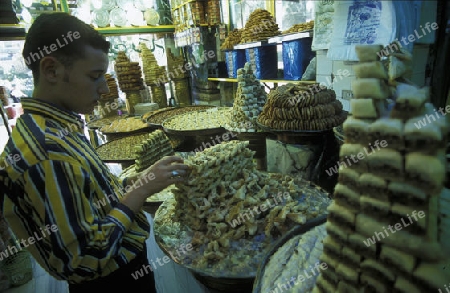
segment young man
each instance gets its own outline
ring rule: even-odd
[[[35,87],[32,98],[22,98],[24,114],[20,117],[3,153],[0,157],[0,193],[3,213],[22,246],[27,248],[39,264],[55,278],[68,281],[70,292],[115,292],[124,285],[136,292],[156,292],[152,273],[135,281],[130,275],[147,263],[145,241],[149,234],[149,224],[141,209],[146,198],[172,184],[185,180],[188,168],[179,157],[165,157],[135,178],[128,178],[123,187],[101,160],[84,135],[84,124],[77,113],[90,114],[101,95],[109,91],[104,75],[108,67],[108,52],[110,44],[92,28],[76,18],[65,13],[54,13],[40,15],[34,22],[26,37],[23,54],[28,67],[32,70]]]

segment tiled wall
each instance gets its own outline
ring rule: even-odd
[[[316,51],[317,55],[317,62],[316,81],[327,86],[328,88],[332,88],[336,93],[337,97],[342,103],[345,110],[350,111],[350,104],[348,100],[342,99],[342,90],[351,90],[351,83],[355,78],[355,76],[352,67],[353,62],[341,61],[334,61],[330,60],[326,57],[327,51],[325,50]]]
[[[332,88],[336,93],[337,97],[342,103],[344,107],[344,110],[350,111],[350,101],[342,98],[343,90],[351,90],[351,83],[356,78],[352,66],[352,65],[358,62],[346,61],[334,61],[327,58],[327,50],[320,50],[316,52],[317,58],[316,81],[327,86],[328,88]],[[410,80],[416,85],[421,87],[425,85],[425,68],[429,51],[429,45],[415,44],[413,51],[413,67],[411,76],[409,76]],[[331,82],[332,73],[334,77],[333,81]]]

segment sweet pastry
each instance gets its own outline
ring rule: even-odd
[[[427,203],[428,197],[426,192],[408,183],[395,181],[390,181],[387,187],[387,194],[389,197],[390,201],[395,202],[402,204],[416,206],[422,206]]]
[[[270,37],[276,36],[280,34],[279,28],[274,18],[269,11],[259,8],[251,12],[245,25],[241,33],[241,38],[240,43],[246,43],[258,41],[268,39]]]
[[[371,62],[363,62],[353,65],[353,69],[357,78],[371,78],[384,79],[388,79],[388,75],[386,69],[381,61],[373,61]]]
[[[375,119],[379,117],[378,110],[372,100],[373,99],[354,99],[350,100],[351,110],[353,117],[363,119]]]
[[[271,90],[268,96],[267,101],[258,117],[258,122],[270,128],[281,130],[323,130],[330,129],[342,123],[346,118],[342,109],[342,105],[336,98],[335,92],[321,87],[317,84],[308,86],[289,83]]]
[[[340,160],[340,165],[345,165],[345,167],[355,169],[361,172],[366,172],[368,167],[367,164],[367,159],[363,159],[367,156],[366,155],[370,154],[367,149],[363,145],[359,144],[345,144],[341,146],[339,157],[341,161]]]
[[[359,172],[351,168],[348,168],[341,165],[339,169],[339,173],[338,180],[339,183],[346,186],[351,189],[355,191],[355,192],[359,190],[360,174]]]
[[[418,151],[427,152],[433,154],[436,150],[444,147],[444,143],[443,134],[440,127],[437,123],[433,123],[429,117],[427,122],[427,115],[412,118],[406,121],[405,126],[404,132],[405,138],[405,146],[407,151]]]
[[[380,53],[384,46],[380,45],[356,45],[355,48],[356,54],[360,62],[367,62],[378,61],[380,58]]]
[[[370,172],[383,178],[388,179],[396,178],[401,180],[404,176],[403,163],[404,162],[403,157],[401,153],[392,149],[384,148],[375,151],[367,156],[367,161]]]
[[[368,126],[367,132],[368,142],[374,142],[378,139],[382,138],[388,142],[389,147],[400,151],[405,149],[405,144],[404,124],[401,119],[395,119],[383,118],[375,121]]]
[[[371,120],[357,119],[350,115],[343,124],[343,129],[345,133],[345,143],[354,143],[369,142],[368,135],[369,126],[374,122]]]
[[[370,197],[363,196],[362,195],[360,199],[361,211],[368,215],[383,218],[388,216],[390,211],[391,206],[390,203],[382,200]]]
[[[359,176],[359,180],[361,188],[361,191],[363,194],[376,199],[389,202],[389,198],[387,194],[387,186],[388,184],[386,180],[382,178],[371,173],[365,173]]]
[[[389,98],[389,91],[384,81],[376,78],[358,78],[352,82],[352,87],[353,95],[356,99],[363,98],[381,99],[383,100]]]
[[[336,203],[348,209],[353,212],[357,211],[360,207],[360,203],[359,194],[354,191],[343,185],[338,183],[335,188],[334,193],[334,199]]]
[[[410,153],[405,156],[405,176],[408,181],[416,187],[426,192],[434,193],[441,189],[445,178],[445,166],[442,161],[433,156],[426,155],[416,152]]]
[[[414,86],[405,84],[401,84],[397,86],[396,96],[397,95],[393,111],[392,110],[391,117],[396,118],[406,119],[419,115],[423,110],[424,106],[428,99],[429,93],[429,89],[425,87],[420,89]]]
[[[382,245],[380,256],[380,258],[387,266],[395,268],[395,269],[407,274],[412,274],[414,268],[415,268],[417,260],[415,257],[408,253],[403,252],[401,249],[396,249],[391,247],[387,245]]]
[[[267,95],[263,87],[253,74],[252,70],[250,68],[250,63],[246,63],[244,68],[239,68],[237,77],[238,81],[238,88],[237,88],[229,123],[225,126],[228,130],[242,132],[255,132],[258,128],[256,124],[257,116],[260,114],[267,99]]]

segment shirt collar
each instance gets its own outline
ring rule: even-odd
[[[22,98],[21,103],[25,114],[33,114],[42,116],[48,119],[55,120],[65,126],[73,127],[75,126],[81,130],[85,126],[85,122],[80,115],[74,112],[62,109],[54,104],[49,102],[34,98]]]

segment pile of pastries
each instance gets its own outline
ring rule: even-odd
[[[356,50],[360,63],[354,66],[357,79],[353,82],[352,117],[344,122],[345,142],[340,151],[339,180],[334,192],[334,202],[330,207],[326,226],[328,235],[324,242],[324,252],[320,259],[329,266],[317,279],[317,285],[313,292],[394,292],[436,292],[450,280],[450,270],[443,269],[449,261],[449,255],[445,255],[444,239],[439,234],[440,226],[448,227],[448,221],[444,218],[439,219],[439,198],[442,193],[445,176],[445,158],[443,154],[448,128],[445,118],[433,110],[431,104],[427,104],[428,90],[400,83],[395,89],[388,86],[388,71],[381,65],[378,55],[383,46],[371,45],[367,46],[357,46]],[[396,99],[390,107],[386,100],[392,96]]]
[[[240,43],[241,39],[242,29],[240,29],[234,28],[225,39],[223,43],[221,44],[220,49],[223,50],[233,50],[235,45],[237,45]]]
[[[105,74],[105,78],[109,89],[109,93],[107,94],[103,94],[101,95],[101,99],[108,100],[113,99],[117,99],[119,98],[118,87],[116,81],[116,80],[113,76],[109,74]]]
[[[141,68],[138,62],[131,62],[124,51],[119,51],[117,56],[116,61],[114,66],[118,81],[120,89],[124,92],[134,91],[138,91],[145,88],[144,87]]]
[[[254,152],[247,148],[249,142],[231,141],[215,145],[183,160],[192,169],[186,182],[176,184],[177,189],[173,190],[176,202],[175,207],[162,211],[173,217],[170,225],[160,223],[160,219],[155,218],[156,233],[161,235],[180,234],[169,230],[178,223],[188,227],[193,234],[190,241],[199,255],[192,259],[191,265],[198,269],[208,270],[210,273],[219,272],[236,275],[254,273],[265,253],[265,249],[278,237],[284,234],[294,225],[303,224],[308,220],[325,214],[330,201],[327,194],[316,189],[287,175],[276,176],[256,170],[253,161]]]
[[[184,69],[185,65],[185,61],[183,56],[181,53],[178,57],[173,54],[171,48],[167,48],[167,75],[169,79],[175,79],[186,78],[187,76],[186,70]]]
[[[220,9],[221,11],[220,5],[220,1],[218,0],[208,0],[206,4],[206,7],[207,21],[210,26],[213,25],[220,24],[221,22],[221,18]]]
[[[319,259],[323,251],[323,241],[327,234],[324,223],[313,228],[305,233],[292,238],[285,243],[271,256],[269,262],[265,265],[263,275],[261,279],[261,288],[260,292],[277,292],[281,290],[287,292],[304,293],[311,292],[315,285],[316,280],[321,270],[327,268],[326,264],[320,263]],[[318,262],[323,267],[317,266]]]
[[[258,8],[250,14],[245,26],[242,30],[240,43],[246,43],[264,40],[266,40],[271,37],[276,36],[280,34],[279,28],[274,18],[269,11],[262,9]]]
[[[181,79],[171,80],[170,85],[171,83],[171,89],[172,87],[176,103],[179,106],[186,106],[191,105],[190,93],[189,82],[189,81],[186,77],[185,79]]]
[[[287,34],[301,32],[312,30],[313,30],[314,26],[314,20],[311,20],[311,21],[294,25],[288,29],[282,32],[282,34]]]
[[[166,75],[166,71],[164,66],[159,66],[155,57],[153,53],[147,47],[144,43],[141,43],[140,46],[141,53],[140,53],[142,61],[144,77],[145,77],[144,82],[149,86],[156,85],[161,77]]]
[[[233,131],[246,132],[255,132],[257,128],[256,119],[261,112],[266,101],[267,95],[264,88],[255,77],[251,68],[250,63],[246,63],[244,67],[237,70],[238,87],[236,93],[231,114],[231,120],[226,128]]]
[[[174,152],[171,145],[169,139],[162,130],[155,130],[149,134],[147,138],[134,146],[135,152],[135,169],[137,173],[143,171],[152,165],[158,160],[166,156],[173,155]]]
[[[340,101],[336,99],[336,95],[334,91],[320,86],[318,84],[307,86],[289,83],[271,90],[268,96],[268,99],[262,110],[262,112],[258,117],[258,122],[270,128],[278,130],[310,130],[317,131],[330,129],[343,123],[346,117],[342,109],[342,105]]]
[[[140,120],[139,118],[133,117],[128,117],[126,118],[113,120],[109,125],[106,125],[100,128],[101,133],[108,133],[127,132],[139,130],[148,127],[148,125]]]
[[[173,117],[166,120],[163,125],[166,129],[181,131],[186,131],[204,129],[217,128],[224,127],[230,121],[231,117],[231,108],[226,107],[222,108],[215,108],[204,110],[190,111],[186,113],[177,115]]]

